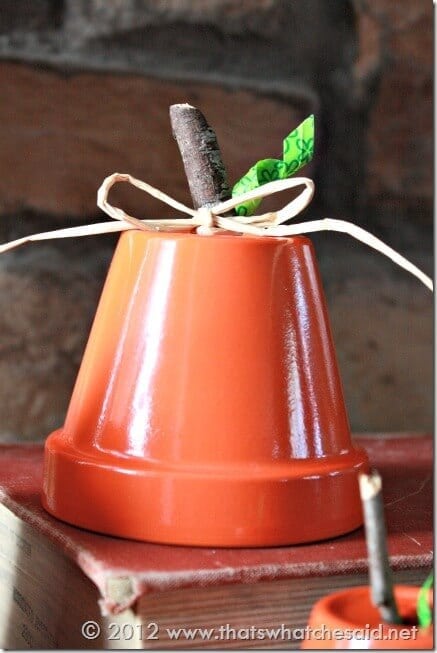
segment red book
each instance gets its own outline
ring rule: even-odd
[[[65,648],[167,646],[178,648],[197,646],[242,647],[299,647],[300,641],[291,630],[305,626],[310,608],[320,596],[346,585],[367,584],[367,560],[363,529],[325,542],[297,546],[255,549],[207,549],[142,543],[92,533],[58,521],[43,510],[40,500],[43,452],[42,445],[20,445],[0,446],[0,622],[0,646],[4,648],[42,647]],[[396,581],[420,584],[428,574],[433,560],[432,505],[432,438],[428,436],[387,435],[356,438],[367,449],[371,462],[382,474],[390,558]],[[88,621],[95,623],[96,638],[92,630],[82,635],[82,624]],[[205,633],[176,631],[184,628],[213,630]],[[276,632],[264,632],[269,628],[283,628]]]

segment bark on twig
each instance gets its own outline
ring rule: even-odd
[[[398,612],[393,591],[392,572],[390,567],[387,549],[385,520],[381,489],[382,485],[381,477],[375,469],[369,475],[361,474],[359,478],[360,491],[363,508],[369,565],[369,571],[372,601],[378,608],[382,618],[386,623],[401,624],[402,620]]]
[[[170,107],[170,117],[173,133],[180,150],[195,209],[203,206],[210,207],[231,197],[230,189],[228,184],[226,171],[222,159],[216,136],[203,115],[198,109],[188,104],[175,104]]]

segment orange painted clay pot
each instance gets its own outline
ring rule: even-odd
[[[420,628],[415,624],[419,588],[410,586],[397,586],[394,591],[399,612],[407,624],[401,625],[394,625],[382,623],[378,610],[371,604],[370,587],[355,587],[335,593],[323,598],[314,605],[309,621],[309,637],[303,642],[302,649],[413,649],[433,649],[433,627]]]
[[[324,299],[312,245],[306,237],[283,238],[128,231],[121,236],[104,289],[63,428],[53,433],[46,442],[43,502],[46,509],[60,519],[95,531],[155,542],[212,546],[263,546],[307,542],[335,536],[357,528],[363,522],[356,473],[367,466],[366,454],[352,444]]]

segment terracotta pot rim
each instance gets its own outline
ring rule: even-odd
[[[214,464],[207,461],[170,461],[155,459],[149,459],[116,451],[97,449],[86,449],[71,443],[61,427],[48,436],[51,442],[56,442],[57,453],[73,460],[79,460],[84,463],[117,469],[121,473],[132,470],[147,473],[179,474],[183,476],[229,479],[230,475],[243,482],[259,479],[281,480],[297,478],[310,480],[344,472],[349,474],[353,469],[357,470],[367,463],[367,455],[364,448],[354,445],[348,450],[335,455],[326,455],[315,458],[291,458],[287,460],[271,460],[263,462],[252,459],[243,460],[233,463],[223,462]],[[315,466],[320,468],[319,472],[315,472]]]
[[[349,532],[362,525],[361,513],[338,501],[338,497],[349,496],[356,485],[357,466],[368,466],[365,452],[357,452],[356,467],[347,466],[342,470],[309,476],[246,476],[233,472],[219,476],[193,469],[188,474],[175,467],[170,474],[167,469],[135,469],[130,465],[123,468],[117,466],[117,460],[103,462],[95,456],[91,459],[65,446],[61,429],[47,438],[45,450],[45,476],[43,492],[43,505],[50,513],[68,523],[105,533],[134,539],[182,545],[222,547],[280,546],[322,540]],[[122,513],[109,509],[115,497],[128,497],[128,503],[124,505]],[[327,505],[331,505],[331,519],[320,525],[317,519],[321,509],[326,510]],[[171,520],[163,507],[169,493],[173,498]],[[267,519],[259,512],[260,496],[268,503]],[[199,507],[197,499],[208,495],[208,509]],[[190,525],[195,521],[200,525],[195,533]]]

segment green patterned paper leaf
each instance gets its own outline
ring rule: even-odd
[[[424,627],[429,627],[432,623],[432,610],[429,601],[429,591],[433,586],[433,572],[431,572],[420,590],[417,603],[417,614],[419,626]]]
[[[271,181],[289,178],[305,165],[311,161],[314,151],[314,116],[311,115],[286,137],[283,142],[283,160],[270,158],[258,161],[234,186],[232,192],[233,197],[237,196]],[[236,214],[241,215],[252,215],[260,204],[262,200],[253,200],[241,204],[236,207]]]
[[[269,182],[288,177],[287,165],[284,161],[273,159],[265,159],[258,162],[256,166],[258,185],[259,186]]]
[[[283,143],[283,159],[289,170],[289,177],[305,165],[310,162],[313,157],[314,151],[314,117],[312,114],[304,121],[292,132],[286,138]]]
[[[254,189],[258,187],[259,185],[257,173],[257,163],[248,171],[248,173],[235,184],[232,191],[232,197],[237,196]],[[261,203],[261,199],[248,201],[236,207],[236,214],[244,216],[253,214]]]

